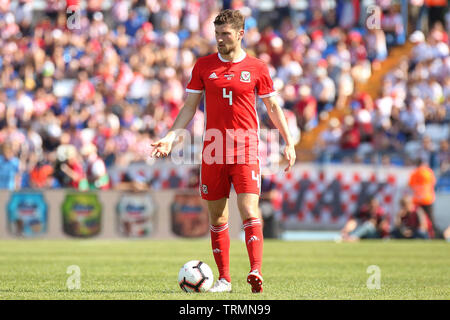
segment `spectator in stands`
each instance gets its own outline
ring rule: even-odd
[[[399,111],[399,119],[400,130],[405,136],[407,140],[417,140],[419,137],[419,132],[424,132],[425,122],[424,115],[422,111],[417,109],[411,104],[407,104],[404,110]]]
[[[301,66],[298,61],[293,60],[290,54],[286,53],[282,55],[281,60],[281,65],[278,67],[277,72],[277,77],[281,79],[285,84],[290,83],[291,83],[291,79],[294,77],[296,78],[300,77],[303,71]]]
[[[448,0],[425,0],[425,4],[428,8],[428,28],[431,29],[434,27],[437,22],[439,22],[443,24],[445,23],[444,18],[446,8],[448,4]]]
[[[371,76],[372,74],[372,70],[370,61],[367,59],[358,59],[352,67],[351,70],[351,74],[355,82],[356,83],[360,83],[362,84],[367,82]]]
[[[401,150],[402,146],[398,143],[398,140],[394,139],[391,138],[389,134],[389,129],[385,128],[377,128],[374,132],[372,144],[373,151],[377,154],[393,153],[397,151],[397,150]]]
[[[427,9],[423,2],[426,0],[410,0],[410,15],[409,19],[415,23],[415,31],[420,30],[424,30],[423,23],[424,18],[426,14]]]
[[[427,217],[431,224],[430,229],[429,227],[430,236],[434,238],[435,224],[433,213],[433,206],[435,199],[435,193],[434,188],[436,183],[436,179],[434,173],[423,159],[419,158],[417,161],[417,166],[415,170],[411,173],[408,184],[411,189],[413,193],[413,198],[414,204],[420,208],[426,213]]]
[[[341,63],[340,70],[338,78],[335,81],[337,87],[337,91],[336,108],[341,109],[345,108],[350,98],[354,92],[354,80],[351,74],[351,65],[348,63]]]
[[[340,140],[340,146],[343,157],[343,160],[348,161],[352,159],[360,145],[361,139],[360,132],[358,127],[353,116],[348,114],[344,119],[344,125],[342,130],[342,134]]]
[[[368,30],[368,33],[366,37],[367,45],[367,55],[368,59],[372,62],[377,61],[382,61],[386,59],[388,55],[388,49],[387,49],[385,33],[379,29],[373,28]]]
[[[14,154],[13,146],[9,143],[5,143],[2,147],[2,153],[0,156],[0,189],[15,190],[20,188],[21,182],[21,177],[20,162],[18,157]]]
[[[95,14],[95,13],[103,11],[102,10],[102,8],[104,0],[88,0],[87,3],[86,9],[88,18],[91,20],[92,20]]]
[[[358,156],[364,158],[365,155],[373,151],[373,142],[374,132],[372,114],[370,107],[366,104],[357,100],[352,102],[351,106],[353,109],[353,114],[355,121],[357,127],[360,133],[360,144],[358,147]]]
[[[85,162],[86,170],[86,176],[88,184],[90,189],[106,190],[110,188],[109,176],[106,170],[106,167],[103,159],[98,156],[97,152],[97,148],[92,144],[87,144],[81,148],[81,154]]]
[[[312,93],[317,100],[317,107],[319,115],[323,111],[327,111],[331,110],[334,106],[334,102],[336,97],[336,89],[335,84],[332,80],[327,74],[327,70],[323,65],[315,70],[315,79],[312,86]]]
[[[438,169],[439,169],[441,173],[450,172],[450,153],[449,142],[446,140],[441,140],[439,150],[437,155]]]
[[[188,1],[183,8],[176,0],[172,6],[163,1],[117,1],[89,0],[81,18],[80,29],[67,29],[66,6],[80,4],[80,0],[46,1],[45,16],[37,21],[31,21],[36,16],[31,0],[20,0],[18,5],[10,5],[10,1],[2,1],[0,27],[0,144],[12,140],[32,146],[38,133],[42,141],[38,159],[29,159],[29,154],[13,147],[25,171],[31,171],[38,161],[52,161],[55,178],[60,176],[60,163],[56,159],[57,148],[62,144],[71,144],[79,151],[83,145],[93,142],[109,169],[125,157],[131,161],[144,161],[146,149],[139,147],[169,128],[182,102],[184,90],[196,57],[214,52],[214,33],[205,26],[217,15],[217,1],[203,0],[201,7],[197,1]],[[277,8],[282,9],[284,19],[266,25],[262,18],[271,14],[260,12],[257,1],[230,1],[229,6],[240,8],[247,17],[245,40],[248,53],[265,60],[274,79],[281,79],[283,85],[277,86],[284,107],[293,111],[295,115],[289,123],[294,132],[299,132],[294,117],[303,131],[316,127],[320,112],[338,106],[345,109],[359,83],[367,81],[371,74],[371,60],[384,58],[386,54],[386,35],[383,29],[369,31],[366,35],[357,31],[360,12],[364,12],[365,4],[358,1],[307,1],[310,13],[299,26],[297,18],[305,12],[296,12],[285,0],[277,1]],[[390,140],[390,148],[404,145],[402,132],[398,132],[398,114],[405,108],[402,104],[406,95],[410,96],[414,88],[419,88],[418,100],[410,100],[414,110],[421,110],[425,121],[445,122],[449,120],[450,101],[445,78],[450,71],[447,35],[442,24],[437,23],[430,37],[420,33],[410,67],[412,73],[402,71],[401,76],[391,75],[386,81],[386,90],[372,109],[364,107],[370,113],[373,127]],[[343,135],[339,124],[326,139],[333,150],[335,137]],[[119,125],[111,128],[109,120],[111,113],[118,117]],[[383,21],[387,25],[396,25],[399,16],[396,10],[394,19]],[[202,121],[203,105],[201,107],[194,128]],[[389,11],[391,1],[382,1],[383,10]],[[346,131],[344,136],[356,138],[356,132]],[[363,117],[356,117],[357,122],[369,119],[363,110]],[[64,134],[70,132],[71,140],[62,142]],[[33,133],[31,139],[24,135],[28,127]],[[430,102],[420,95],[428,92]],[[73,184],[70,178],[62,187]],[[415,137],[420,138],[424,132],[418,132]],[[20,32],[20,42],[14,37]],[[414,80],[409,83],[408,74]]]
[[[57,159],[54,171],[55,176],[60,186],[67,188],[72,188],[82,190],[87,190],[86,175],[80,158],[77,149],[73,145],[67,144],[61,144],[56,151]]]
[[[433,169],[437,169],[438,166],[437,161],[437,153],[436,148],[430,136],[426,135],[422,137],[422,144],[416,155],[418,159],[419,158],[423,159],[424,163],[426,163],[429,168]]]
[[[419,30],[418,30],[414,32],[413,32],[409,38],[410,41],[415,45],[411,53],[411,63],[414,68],[417,63],[418,63],[428,59],[432,57],[432,53],[430,50],[429,44],[426,41],[425,36],[423,32]]]
[[[412,197],[407,195],[403,197],[400,201],[400,209],[395,218],[394,228],[391,233],[391,237],[399,239],[416,239],[414,238],[427,239],[428,237],[428,230],[427,219],[425,211],[420,207],[415,204]]]
[[[363,39],[361,33],[355,30],[354,30],[350,32],[349,31],[348,38],[349,45],[348,45],[350,53],[350,62],[354,65],[357,61],[364,60],[367,58],[367,52],[366,45],[363,41]]]
[[[334,159],[335,155],[339,152],[340,148],[340,143],[342,132],[341,124],[338,118],[331,118],[328,122],[328,127],[320,133],[317,143],[317,151],[319,161],[327,163]]]
[[[448,242],[450,242],[450,226],[446,228],[443,233],[444,239]]]
[[[375,198],[371,198],[366,204],[362,205],[358,211],[349,219],[344,227],[341,231],[341,236],[343,241],[353,242],[362,239],[369,239],[384,238],[388,236],[390,226],[388,217],[384,209],[380,206],[379,201]]]
[[[31,188],[53,188],[57,186],[56,181],[53,177],[54,170],[51,164],[47,163],[43,161],[39,161],[33,168],[30,173],[30,179],[29,183]]]
[[[388,9],[384,10],[381,23],[382,28],[386,34],[386,41],[388,46],[393,46],[403,44],[405,40],[405,33],[403,19],[400,10],[400,5],[392,4]]]
[[[318,122],[317,105],[317,101],[315,97],[311,95],[311,91],[310,87],[306,85],[302,85],[299,89],[299,99],[292,109],[295,111],[297,117],[297,121],[301,130],[305,131],[309,131],[315,127]]]

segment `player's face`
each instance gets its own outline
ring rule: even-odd
[[[215,25],[215,35],[218,49],[219,53],[223,55],[227,55],[231,53],[237,46],[241,40],[243,35],[244,30],[234,30],[230,24],[224,24],[222,25]]]

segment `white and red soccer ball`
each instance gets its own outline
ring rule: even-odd
[[[197,260],[191,260],[183,265],[179,271],[178,280],[179,285],[183,291],[188,292],[206,292],[212,287],[213,283],[213,273],[210,267],[205,263],[201,261]]]

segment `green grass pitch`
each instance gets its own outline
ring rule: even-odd
[[[180,267],[189,260],[198,259],[210,265],[216,277],[217,273],[208,239],[197,240],[172,240],[168,241],[146,240],[63,240],[59,241],[27,240],[10,240],[0,241],[0,300],[7,299],[147,299],[151,300],[204,299],[250,300],[275,299],[295,300],[300,299],[450,299],[450,244],[443,241],[366,241],[358,243],[311,242],[286,242],[266,239],[264,249],[263,274],[265,280],[264,293],[252,294],[246,281],[249,265],[245,244],[241,241],[231,241],[231,270],[233,292],[221,294],[204,293],[200,294],[182,292],[177,283],[177,277]],[[68,290],[66,283],[71,274],[66,273],[70,265],[79,265],[81,289]],[[366,270],[371,264],[380,267],[380,289],[369,289],[366,282],[371,275]]]

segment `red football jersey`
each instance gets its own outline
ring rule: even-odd
[[[252,163],[257,161],[259,137],[259,121],[256,108],[256,101],[257,95],[262,98],[271,96],[276,94],[268,69],[263,61],[243,53],[240,59],[232,62],[225,60],[218,52],[198,59],[193,69],[191,78],[185,91],[193,93],[204,93],[205,127],[203,138],[203,162],[214,163]],[[224,148],[219,148],[220,144]]]

